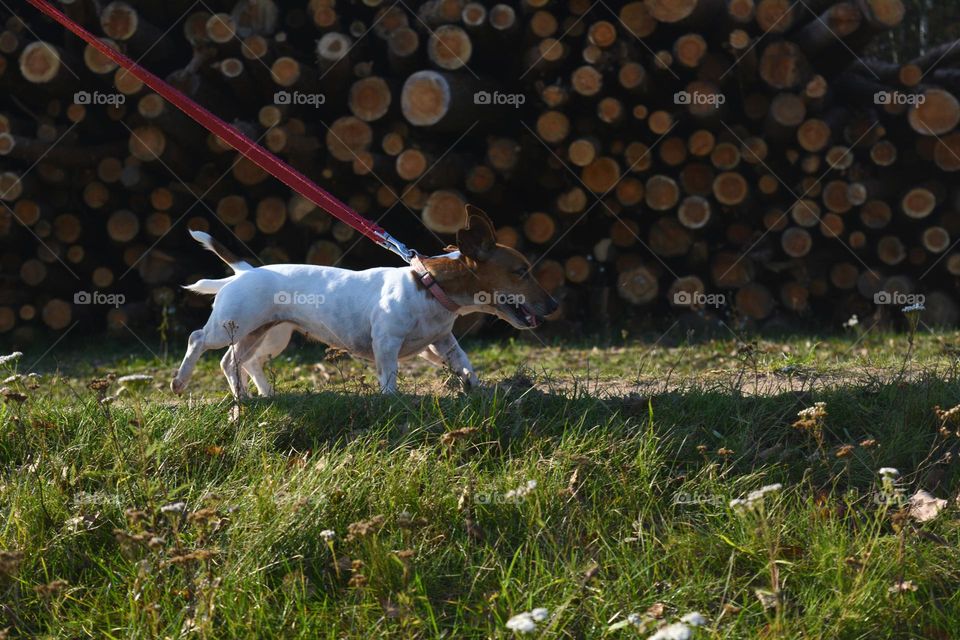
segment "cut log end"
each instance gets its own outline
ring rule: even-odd
[[[58,76],[61,68],[61,60],[59,52],[54,46],[42,41],[36,41],[26,46],[20,56],[19,63],[21,74],[27,81],[36,84],[43,84],[51,81]]]
[[[354,83],[351,87],[349,97],[349,106],[352,113],[357,117],[367,122],[373,122],[383,117],[389,109],[392,97],[389,87],[384,79],[376,76],[370,76]]]
[[[401,108],[406,119],[412,124],[419,126],[429,126],[437,123],[444,118],[451,108],[451,90],[445,78],[438,73],[424,70],[416,72],[408,78],[403,87],[401,97]]]
[[[617,291],[622,298],[631,303],[637,305],[647,304],[655,300],[659,291],[659,285],[656,277],[651,270],[641,265],[620,274],[617,281]]]
[[[781,235],[781,243],[784,253],[793,258],[801,258],[807,255],[813,247],[813,240],[808,230],[797,227],[792,227],[785,230]]]
[[[904,213],[909,217],[915,219],[920,219],[925,218],[933,212],[937,203],[935,195],[927,189],[922,187],[917,187],[909,191],[903,198],[901,202],[901,206]]]
[[[465,201],[457,192],[446,190],[438,190],[430,194],[421,213],[424,224],[431,230],[437,233],[454,234],[466,224]]]
[[[473,49],[470,37],[463,29],[450,25],[443,25],[435,30],[431,35],[427,48],[428,56],[432,62],[442,69],[451,70],[460,69],[468,64],[472,55]]]

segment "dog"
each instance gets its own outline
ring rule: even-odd
[[[469,359],[451,332],[457,316],[474,312],[493,314],[519,329],[533,329],[558,308],[558,303],[541,287],[531,272],[532,264],[518,251],[497,243],[493,223],[484,212],[468,204],[466,226],[456,234],[457,247],[449,247],[450,253],[419,260],[426,274],[413,267],[383,267],[357,271],[325,266],[284,264],[255,267],[237,257],[206,233],[191,230],[192,237],[231,267],[235,274],[222,279],[204,279],[183,288],[196,293],[215,295],[211,315],[203,328],[191,333],[185,355],[171,386],[173,393],[182,394],[200,357],[207,350],[229,347],[220,364],[233,396],[239,399],[244,395],[251,377],[261,397],[273,395],[273,388],[262,370],[265,363],[285,349],[294,331],[375,364],[380,391],[389,395],[397,392],[398,361],[417,355],[455,372],[467,389],[480,384]]]

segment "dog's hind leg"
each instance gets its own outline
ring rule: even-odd
[[[447,365],[446,361],[437,353],[433,345],[431,345],[418,354],[418,355],[433,364],[439,367],[446,367]]]
[[[267,398],[272,395],[274,390],[263,370],[265,363],[282,352],[287,346],[296,327],[290,323],[284,323],[268,330],[243,356],[243,367],[253,380],[260,395]]]
[[[221,369],[227,380],[231,392],[234,397],[239,399],[246,394],[250,378],[248,374],[243,368],[237,353],[241,353],[241,344],[236,345],[232,345],[227,350],[220,362]]]

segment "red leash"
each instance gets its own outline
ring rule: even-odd
[[[82,39],[101,53],[118,64],[206,129],[226,142],[248,159],[327,212],[355,229],[379,245],[394,252],[409,263],[415,252],[407,248],[377,224],[361,216],[294,168],[269,152],[239,131],[128,57],[111,48],[50,4],[47,0],[26,0],[32,5]]]

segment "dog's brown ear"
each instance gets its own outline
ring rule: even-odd
[[[460,251],[466,256],[479,261],[487,259],[492,253],[496,246],[496,237],[494,225],[488,216],[480,209],[468,204],[466,208],[467,220],[466,226],[457,232],[457,244]]]

